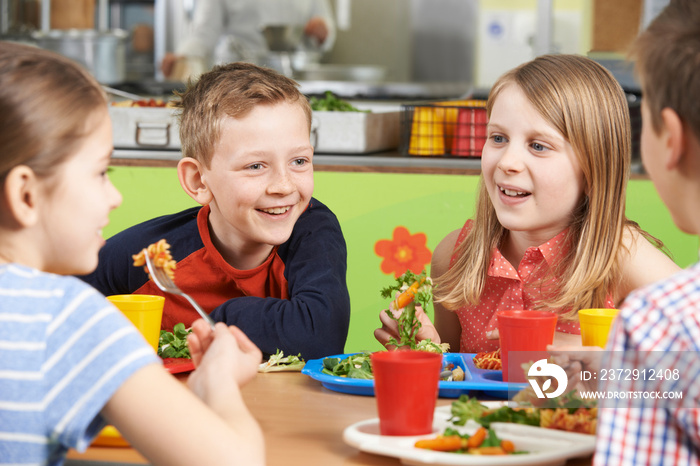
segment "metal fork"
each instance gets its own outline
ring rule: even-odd
[[[144,249],[145,260],[154,282],[158,288],[165,292],[182,296],[186,298],[204,320],[210,325],[213,331],[215,323],[211,317],[202,309],[194,299],[180,289],[167,274],[163,268],[154,266],[153,262],[149,255],[147,250]]]

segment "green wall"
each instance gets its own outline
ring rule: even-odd
[[[315,197],[329,206],[336,214],[341,224],[348,247],[348,285],[351,297],[352,313],[349,337],[346,346],[346,352],[381,349],[380,345],[374,340],[373,331],[379,324],[378,313],[389,304],[378,295],[380,289],[392,283],[394,276],[385,274],[379,269],[382,259],[374,253],[375,244],[381,240],[392,240],[395,227],[404,226],[411,235],[425,234],[427,247],[431,252],[446,233],[461,226],[473,212],[478,176],[342,172],[315,172]],[[175,168],[113,167],[110,176],[116,187],[122,192],[124,199],[122,206],[112,212],[110,225],[105,230],[105,236],[109,237],[127,227],[155,216],[174,212],[196,205],[180,188]],[[666,243],[674,259],[680,266],[684,267],[698,261],[698,238],[680,232],[674,224],[649,180],[631,180],[628,189],[627,215],[652,234]]]

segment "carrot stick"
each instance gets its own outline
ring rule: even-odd
[[[480,427],[467,441],[468,448],[475,448],[480,447],[487,435],[488,431],[484,427]]]
[[[414,300],[417,291],[426,279],[424,278],[416,281],[407,289],[400,294],[393,302],[393,307],[397,310],[405,307]]]
[[[416,441],[414,447],[419,448],[447,452],[460,450],[463,446],[462,437],[455,435],[453,436],[442,436],[432,439],[424,439]]]
[[[506,451],[500,446],[494,447],[485,447],[471,448],[467,451],[471,454],[478,455],[507,455]]]
[[[502,440],[500,446],[506,453],[513,453],[515,450],[515,446],[513,442],[509,440]]]

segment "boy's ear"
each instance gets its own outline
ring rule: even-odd
[[[178,162],[177,171],[179,180],[182,187],[187,194],[197,202],[202,205],[209,204],[213,197],[203,178],[203,167],[200,162],[193,158],[189,157],[184,157]]]
[[[6,177],[3,187],[3,192],[9,212],[9,219],[15,226],[22,227],[29,227],[34,225],[38,220],[39,216],[37,204],[39,196],[39,181],[36,175],[32,169],[25,165],[19,165],[10,170]]]
[[[665,108],[660,112],[664,127],[667,133],[666,147],[668,151],[666,159],[666,168],[670,170],[678,167],[686,151],[687,135],[683,122],[675,111],[670,108]]]

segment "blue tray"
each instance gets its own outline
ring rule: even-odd
[[[511,383],[502,381],[502,372],[498,370],[485,370],[476,368],[473,362],[474,353],[444,353],[443,358],[443,364],[453,364],[462,368],[465,373],[465,381],[439,381],[439,396],[445,398],[457,398],[463,394],[469,394],[473,391],[480,391],[489,396],[506,399],[526,387],[525,383]],[[323,358],[307,361],[301,372],[316,380],[320,381],[324,387],[337,392],[359,395],[374,396],[374,381],[370,380],[333,376],[323,373]],[[347,353],[327,357],[344,359],[356,353]]]

